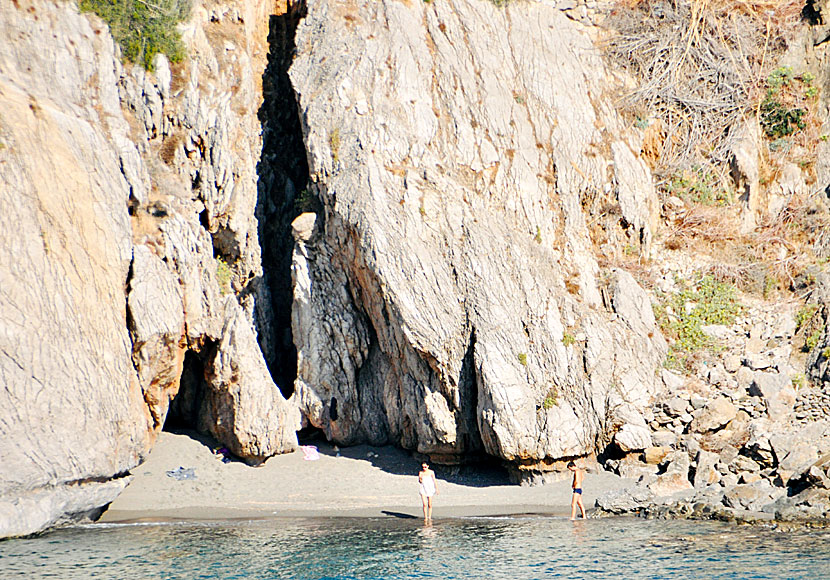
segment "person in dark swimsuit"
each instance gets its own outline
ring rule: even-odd
[[[584,520],[586,516],[582,498],[582,484],[584,477],[584,471],[577,467],[575,463],[572,461],[568,463],[567,468],[574,474],[572,484],[572,489],[573,491],[571,505],[571,520],[576,520],[577,506],[581,512],[581,516]]]

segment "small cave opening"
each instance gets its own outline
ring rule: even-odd
[[[204,372],[204,365],[201,355],[192,349],[185,352],[183,368],[178,392],[171,402],[168,411],[163,428],[164,431],[173,431],[186,430],[199,431],[199,418],[205,399],[207,388]]]
[[[259,241],[262,252],[263,279],[270,296],[270,304],[257,309],[257,324],[262,349],[272,377],[286,398],[293,394],[297,370],[297,354],[293,341],[291,322],[293,295],[291,269],[294,241],[291,232],[291,223],[305,205],[299,201],[309,196],[309,171],[297,99],[288,74],[295,52],[295,33],[300,22],[306,15],[306,0],[288,0],[282,13],[271,15],[269,22],[269,51],[267,65],[263,75],[263,102],[258,114],[262,129],[262,153],[257,167],[258,181],[257,217]]]

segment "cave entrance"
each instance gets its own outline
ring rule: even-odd
[[[268,63],[263,75],[263,103],[258,113],[262,128],[262,153],[257,167],[258,181],[257,219],[259,240],[262,251],[263,278],[270,295],[270,304],[258,309],[257,320],[261,346],[272,377],[286,398],[292,394],[297,373],[297,354],[293,342],[291,323],[291,310],[293,299],[291,268],[294,241],[291,232],[290,224],[296,216],[315,205],[309,201],[309,173],[300,117],[295,94],[288,75],[288,71],[293,59],[297,26],[306,14],[305,0],[290,0],[276,5],[285,12],[269,17],[269,46]]]
[[[183,368],[178,392],[171,402],[168,411],[163,428],[164,431],[175,431],[186,430],[199,431],[199,418],[202,406],[205,400],[207,389],[204,373],[204,364],[200,354],[193,350],[188,350],[185,354]]]

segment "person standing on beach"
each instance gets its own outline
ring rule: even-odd
[[[568,463],[567,467],[573,474],[572,489],[573,491],[571,505],[571,521],[576,519],[577,506],[581,512],[581,516],[584,520],[586,516],[582,498],[582,483],[584,478],[584,474],[583,470],[577,467],[575,463],[572,461]]]
[[[421,498],[423,507],[424,521],[428,522],[432,520],[432,496],[437,493],[437,486],[434,472],[430,470],[428,464],[424,462],[418,476],[419,484],[419,491]]]

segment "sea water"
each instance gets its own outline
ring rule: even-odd
[[[0,541],[0,578],[119,579],[403,579],[420,578],[463,579],[616,578],[743,578],[830,578],[830,531],[803,530],[782,532],[774,529],[705,522],[643,520],[635,518],[607,518],[573,522],[560,518],[532,516],[520,517],[438,519],[430,526],[397,513],[384,518],[269,519],[265,520],[178,523],[104,524],[58,530],[35,538]]]

